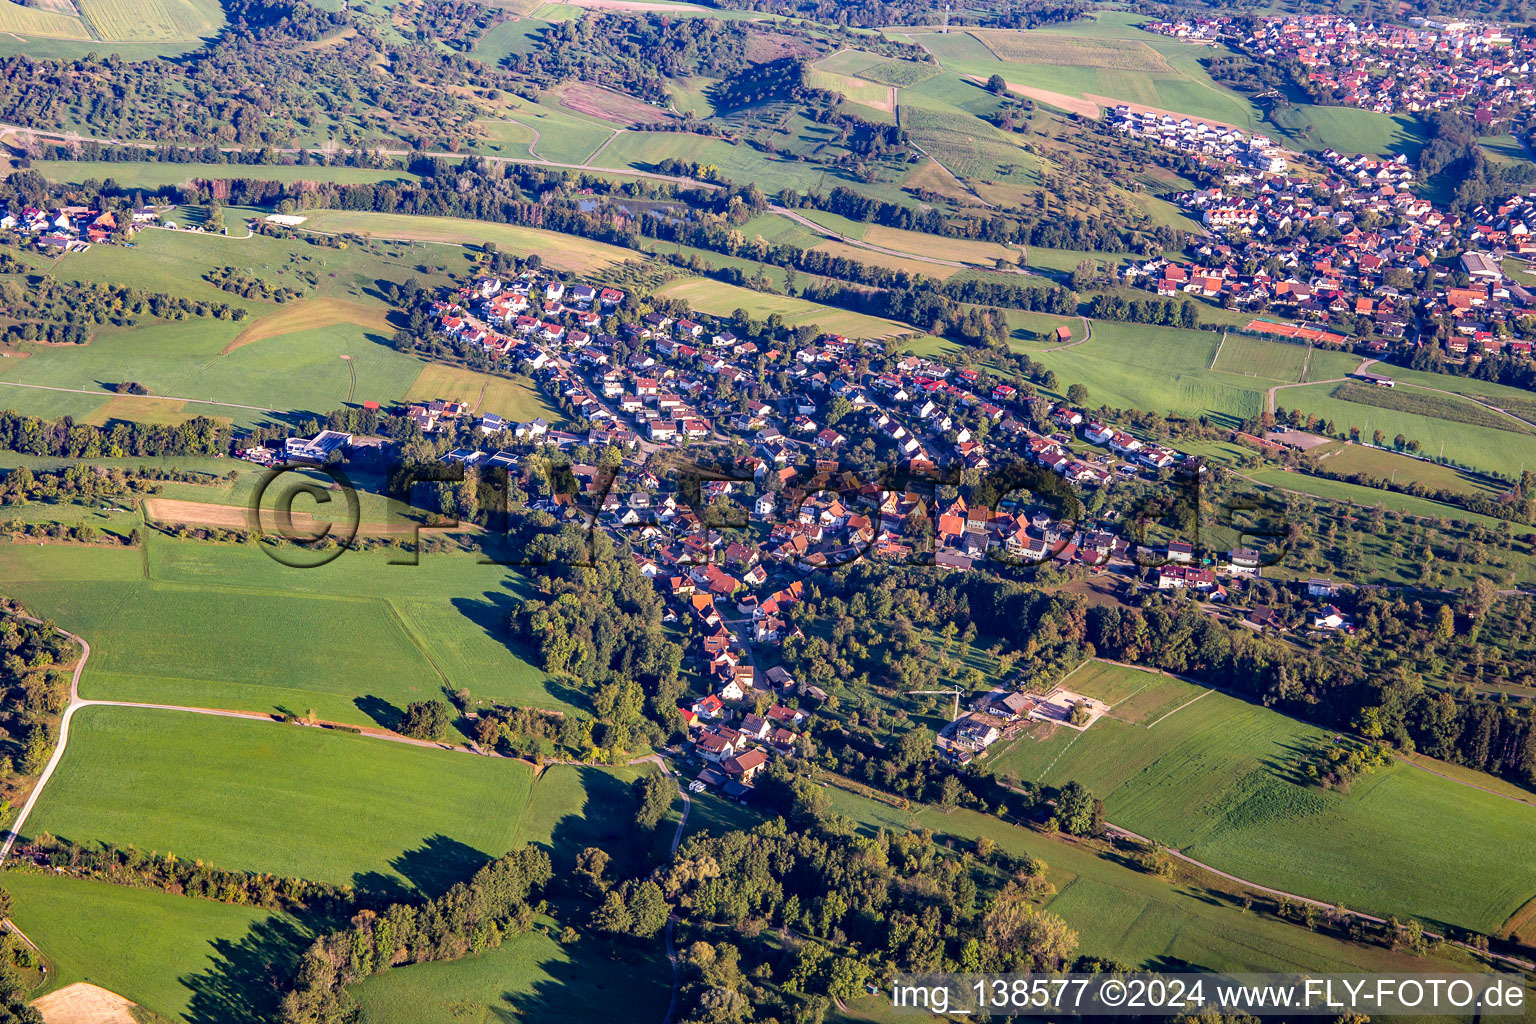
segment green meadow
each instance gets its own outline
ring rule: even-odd
[[[273,421],[266,409],[323,414],[337,408],[371,399],[392,405],[403,399],[425,367],[421,359],[391,349],[386,334],[351,322],[289,332],[224,351],[244,326],[210,319],[150,323],[137,328],[103,330],[85,346],[35,346],[28,358],[7,360],[0,367],[0,384],[34,385],[39,387],[0,387],[0,404],[21,412],[49,416],[71,413],[84,421],[99,407],[110,413],[114,397],[102,389],[121,381],[137,381],[155,395],[198,400],[189,404],[166,403],[179,414],[221,416],[242,425]],[[93,394],[42,390],[38,388],[82,389]]]
[[[434,895],[470,874],[488,857],[527,841],[550,849],[558,873],[568,871],[577,851],[591,844],[647,857],[636,873],[666,854],[681,802],[647,849],[635,850],[627,786],[643,769],[552,766],[536,782],[522,763],[413,747],[322,730],[141,709],[89,708],[79,713],[68,752],[36,812],[54,834],[99,833],[98,838],[241,868],[370,885],[387,894],[413,887]],[[340,924],[101,883],[11,870],[2,881],[16,902],[15,920],[41,947],[58,972],[44,991],[82,980],[111,989],[160,1014],[198,1024],[267,1021],[276,997],[269,972],[285,973],[314,936]],[[580,911],[557,903],[558,922],[542,916],[529,934],[511,937],[498,949],[462,960],[391,969],[353,991],[371,1024],[496,1020],[555,1021],[620,1003],[637,1019],[659,1021],[667,1004],[670,974],[659,944],[630,950],[587,937],[567,944],[554,938],[562,923],[581,923]],[[200,787],[165,787],[162,779],[196,769]]]
[[[1081,383],[1088,387],[1090,407],[1142,408],[1164,413],[1210,415],[1229,425],[1261,413],[1263,392],[1272,382],[1209,370],[1221,336],[1212,332],[1096,321],[1092,340],[1070,348],[1026,347],[1030,355],[1056,373],[1063,394],[1070,384]]]
[[[29,836],[45,832],[78,842],[100,841],[194,859],[220,867],[357,886],[385,893],[418,889],[434,895],[510,848],[530,792],[531,769],[522,762],[443,751],[328,730],[160,710],[90,706],[75,714],[67,750],[28,822]],[[166,778],[194,778],[198,784],[166,786]]]
[[[583,924],[583,910],[556,902],[557,923],[541,919],[531,933],[510,938],[499,949],[458,961],[414,965],[374,976],[352,991],[364,1011],[364,1024],[456,1024],[464,1020],[550,1022],[613,1015],[620,1004],[624,1020],[659,1021],[665,1016],[671,977],[659,940],[641,947],[615,946],[589,934],[569,943],[557,939],[560,924]],[[650,765],[605,769],[583,766],[557,765],[546,768],[535,781],[517,830],[517,843],[535,843],[550,852],[557,878],[571,872],[577,853],[588,846],[600,846],[616,857],[611,874],[639,876],[666,858],[682,805],[681,796],[653,836],[637,836],[631,820],[633,803],[627,786]]]
[[[467,686],[478,698],[571,711],[587,706],[585,696],[533,667],[507,631],[508,615],[523,597],[521,578],[502,567],[482,564],[478,555],[422,555],[417,565],[389,564],[411,557],[405,551],[346,552],[322,568],[297,569],[276,563],[256,546],[179,541],[153,536],[144,551],[61,547],[0,546],[0,570],[8,593],[92,642],[93,654],[80,683],[85,697],[300,714],[312,709],[320,719],[362,726],[391,725],[404,705]]]
[[[1220,869],[1283,890],[1380,914],[1417,915],[1432,923],[1493,933],[1536,893],[1536,866],[1507,856],[1536,840],[1536,808],[1398,763],[1357,779],[1349,793],[1323,790],[1302,780],[1293,768],[1299,756],[1333,742],[1332,734],[1222,693],[1134,669],[1092,663],[1064,681],[1068,688],[1112,702],[1111,713],[1085,732],[1038,726],[992,760],[995,769],[1055,787],[1076,779],[1104,800],[1108,819]]]
[[[55,970],[37,995],[81,981],[107,988],[163,1016],[191,1022],[257,1024],[275,1014],[278,993],[267,978],[271,966],[294,962],[315,937],[332,926],[256,908],[228,905],[145,889],[14,870],[3,873],[3,886],[14,897],[13,921],[42,949]]]
[[[365,1024],[460,1024],[464,1021],[516,1021],[522,1024],[559,1024],[574,1020],[622,1019],[628,1021],[660,1021],[665,1017],[670,991],[670,969],[657,941],[644,949],[612,945],[588,936],[566,944],[558,939],[556,924],[542,918],[531,932],[506,939],[500,948],[456,961],[427,963],[395,968],[369,978],[353,990]]]

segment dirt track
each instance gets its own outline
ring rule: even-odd
[[[135,1004],[123,997],[103,988],[82,982],[73,984],[36,1000],[32,1005],[42,1016],[46,1024],[136,1024],[130,1009]]]

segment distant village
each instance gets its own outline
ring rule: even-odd
[[[1363,24],[1343,15],[1318,14],[1254,18],[1251,24],[1229,17],[1178,19],[1147,24],[1147,30],[1185,40],[1228,43],[1248,53],[1293,61],[1303,69],[1307,86],[1330,102],[1385,113],[1457,110],[1465,113],[1482,129],[1522,120],[1536,105],[1536,40],[1529,36],[1515,37],[1507,26],[1470,21],[1434,22],[1424,18],[1411,19],[1409,26]]]
[[[1536,191],[1477,206],[1464,215],[1450,215],[1413,191],[1414,171],[1405,156],[1386,159],[1324,151],[1319,157],[1326,176],[1263,169],[1268,140],[1165,115],[1156,117],[1119,108],[1119,129],[1221,166],[1223,183],[1174,196],[1208,231],[1185,252],[1126,264],[1119,272],[1120,282],[1170,297],[1190,295],[1256,314],[1249,331],[1380,353],[1395,349],[1410,355],[1429,340],[1449,362],[1502,354],[1529,358],[1536,335],[1536,292],[1511,276],[1511,268],[1524,272],[1536,254]],[[1275,316],[1322,327],[1306,328],[1273,320]]]

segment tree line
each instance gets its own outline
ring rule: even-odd
[[[0,410],[0,449],[32,455],[82,459],[180,455],[215,456],[228,454],[233,433],[228,423],[199,415],[179,424],[151,424],[138,422],[116,421],[107,426],[76,424],[69,415],[51,421]]]
[[[302,956],[293,986],[281,999],[282,1024],[345,1024],[356,1019],[357,1007],[347,987],[395,966],[455,959],[498,947],[506,936],[526,932],[544,905],[538,897],[553,874],[548,854],[534,846],[525,846],[483,866],[466,882],[459,882],[444,894],[423,904],[403,902],[391,904],[381,911],[363,910],[352,916],[349,926],[316,940]]]

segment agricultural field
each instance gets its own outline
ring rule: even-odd
[[[1535,430],[1523,421],[1490,409],[1481,404],[1459,396],[1423,390],[1405,383],[1389,389],[1355,382],[1344,382],[1333,388],[1332,397],[1344,401],[1438,419],[1465,423],[1497,430],[1508,430],[1514,433],[1530,433]]]
[[[101,39],[109,41],[151,42],[192,40],[213,35],[224,25],[225,19],[221,5],[214,0],[92,0],[78,0],[78,5],[84,19]]]
[[[998,261],[1011,265],[1018,264],[1024,253],[1019,249],[992,242],[929,235],[924,233],[891,228],[876,224],[865,225],[862,240],[875,245],[945,259],[971,263],[990,268]]]
[[[1391,115],[1348,106],[1322,106],[1305,103],[1283,109],[1268,125],[1296,146],[1312,150],[1343,147],[1350,151],[1386,157],[1404,154],[1415,160],[1425,141],[1422,129],[1416,120],[1408,115]]]
[[[0,573],[7,581],[7,592],[91,640],[94,652],[81,682],[82,696],[270,712],[282,709],[357,726],[390,726],[408,702],[440,697],[443,688],[469,687],[477,698],[570,711],[584,709],[587,697],[530,665],[506,630],[507,616],[522,597],[520,578],[471,554],[424,556],[412,566],[409,552],[349,552],[318,569],[297,570],[279,564],[252,545],[213,544],[149,537],[146,551],[0,546]],[[167,637],[165,622],[184,623],[187,629]]]
[[[276,990],[265,979],[269,965],[295,962],[316,935],[331,929],[331,923],[160,892],[72,878],[11,870],[3,874],[3,887],[13,896],[15,924],[44,950],[55,969],[46,985],[33,996],[84,980],[116,992],[161,1016],[191,1022],[254,1024],[276,1011]]]
[[[225,23],[223,8],[216,0],[77,0],[74,5],[64,5],[65,10],[50,10],[0,0],[0,32],[11,34],[19,41],[29,41],[31,37],[69,41],[91,41],[109,44],[183,44],[182,49],[217,34]],[[37,56],[49,56],[53,54],[29,48]]]
[[[92,38],[90,31],[78,18],[12,2],[8,0],[0,0],[0,32],[15,34],[49,36],[54,38],[87,40]]]
[[[1099,321],[1095,323],[1093,340],[1067,349],[1024,347],[1026,351],[1056,373],[1063,393],[1070,384],[1083,383],[1088,387],[1090,408],[1104,404],[1120,408],[1143,408],[1165,413],[1210,415],[1229,426],[1260,413],[1266,382],[1240,383],[1234,377],[1209,371],[1221,335],[1210,332]]]
[[[912,39],[934,54],[946,71],[986,78],[996,72],[1012,85],[1088,100],[1100,106],[1126,102],[1253,130],[1259,128],[1262,112],[1247,99],[1215,83],[1198,62],[1212,50],[1140,31],[1135,25],[1142,19],[1135,15],[1103,11],[1090,21],[1030,30],[993,30],[942,35],[913,32]]]
[[[310,165],[134,162],[100,161],[40,161],[33,162],[33,168],[51,181],[76,184],[89,180],[114,181],[123,188],[150,189],[184,185],[193,181],[246,179],[287,182],[313,181],[343,184],[418,181],[420,176],[403,170]]]
[[[818,68],[808,70],[805,83],[810,87],[839,93],[850,101],[890,112],[891,88],[848,75]]]
[[[1244,470],[1244,476],[1264,486],[1316,497],[1324,500],[1349,503],[1369,508],[1378,504],[1388,509],[1420,517],[1458,519],[1496,528],[1500,520],[1427,499],[1400,494],[1377,488],[1313,476],[1287,470],[1267,469]]]
[[[1107,38],[1067,38],[1047,33],[1004,30],[974,30],[969,32],[1000,61],[1023,64],[1040,64],[1134,72],[1144,74],[1173,74],[1174,70],[1159,52],[1143,41]]]
[[[509,938],[502,948],[456,962],[416,965],[373,977],[354,990],[368,1024],[456,1023],[473,1014],[485,1014],[488,1021],[512,1014],[520,1021],[563,1021],[598,1014],[622,997],[628,1017],[640,1020],[661,1019],[667,1002],[669,975],[658,945],[640,949],[612,947],[589,935],[572,942],[560,942],[558,922],[541,919],[530,934]],[[627,861],[621,871],[636,875],[666,857],[683,801],[677,798],[671,815],[662,822],[647,849],[636,849],[628,786],[647,766],[606,769],[556,764],[541,772],[518,822],[515,844],[532,843],[549,850],[557,877],[570,873],[580,849],[599,845],[621,859],[645,856],[645,863]],[[565,905],[557,903],[555,913],[565,915]]]
[[[736,309],[744,309],[752,317],[762,319],[776,313],[790,326],[814,324],[824,331],[838,333],[857,338],[880,338],[912,331],[910,327],[895,321],[818,304],[794,297],[760,292],[706,279],[694,279],[671,283],[658,290],[658,295],[683,301],[695,310],[717,316],[730,316]]]
[[[477,147],[494,154],[548,160],[560,163],[583,164],[617,131],[617,125],[607,123],[555,103],[521,101],[514,107],[509,108],[503,117],[509,130],[519,127],[532,134],[492,135],[493,140],[514,147],[504,150],[482,143]],[[516,148],[520,142],[525,152],[519,153]]]
[[[1038,725],[994,760],[994,767],[1052,786],[1077,779],[1104,800],[1109,821],[1179,849],[1214,867],[1288,891],[1381,914],[1416,914],[1433,923],[1493,933],[1536,892],[1536,866],[1516,866],[1500,853],[1536,839],[1536,808],[1441,778],[1413,766],[1395,764],[1358,779],[1349,793],[1325,791],[1303,781],[1293,767],[1299,754],[1334,741],[1331,734],[1220,692],[1129,668],[1092,663],[1064,681],[1072,690],[1116,699],[1109,714],[1084,733]]]
[[[1123,860],[1075,843],[1054,841],[1040,834],[964,808],[945,814],[931,807],[905,813],[867,796],[832,787],[828,792],[833,810],[851,818],[866,834],[882,827],[896,832],[925,827],[963,841],[987,836],[1008,854],[1041,858],[1050,866],[1046,876],[1059,890],[1044,905],[1064,918],[1080,934],[1079,952],[1111,958],[1147,970],[1178,964],[1181,969],[1221,971],[1294,970],[1384,971],[1426,969],[1426,961],[1380,948],[1344,942],[1280,920],[1259,910],[1240,911],[1241,888],[1205,875],[1192,882],[1171,883],[1127,866]],[[1471,962],[1457,957],[1448,962],[1466,969]]]
[[[105,842],[194,859],[227,869],[265,872],[364,888],[384,896],[418,890],[434,896],[511,847],[531,789],[531,769],[523,762],[452,753],[333,731],[148,709],[89,706],[74,717],[67,751],[27,824],[29,837],[45,832],[76,842]],[[165,778],[197,778],[197,785],[166,786]],[[343,817],[349,828],[339,834],[330,826]]]
[[[546,266],[573,273],[599,275],[637,257],[633,251],[578,237],[513,225],[444,217],[427,217],[352,211],[325,210],[312,212],[303,226],[305,230],[344,233],[466,246],[481,246],[488,242],[513,255],[524,257],[539,253]]]
[[[1335,384],[1319,384],[1305,387],[1289,389],[1277,396],[1277,405],[1332,421],[1337,434],[1357,427],[1364,438],[1369,439],[1377,429],[1382,431],[1389,443],[1399,433],[1419,443],[1423,454],[1475,471],[1518,478],[1523,466],[1536,465],[1536,439],[1530,435],[1529,428],[1513,420],[1509,421],[1515,430],[1449,420],[1417,412],[1367,405],[1334,397]]]
[[[0,388],[5,406],[33,415],[54,416],[68,412],[80,419],[103,420],[124,406],[105,387],[127,379],[143,384],[152,394],[197,401],[180,411],[228,418],[240,425],[273,422],[278,411],[323,414],[349,403],[377,400],[387,404],[402,400],[425,365],[417,357],[395,351],[388,343],[390,332],[356,323],[357,318],[381,323],[382,308],[363,313],[321,308],[307,312],[300,303],[271,315],[277,319],[267,328],[260,319],[243,330],[240,325],[214,320],[188,320],[160,323],[133,329],[103,329],[88,346],[35,346],[27,359],[8,360],[0,370]],[[329,326],[302,327],[312,315],[329,322]],[[86,395],[36,388],[80,389]],[[282,332],[263,336],[268,329]]]
[[[935,63],[889,58],[863,50],[843,49],[817,62],[816,68],[839,74],[855,76],[877,84],[898,87],[909,86],[940,74],[941,70]]]
[[[846,168],[795,160],[779,159],[746,145],[704,136],[686,136],[679,133],[623,132],[603,149],[597,163],[607,169],[654,172],[661,161],[682,155],[705,166],[715,166],[723,178],[739,182],[752,181],[767,194],[787,189],[828,191],[839,184],[879,199],[899,202],[904,195],[896,185],[905,172],[905,165],[877,164],[878,180],[869,184],[858,179]],[[835,132],[801,118],[790,118],[790,135],[771,135],[777,145],[799,152],[810,153],[835,139]]]
[[[533,382],[523,377],[500,377],[463,368],[432,363],[425,365],[403,400],[410,402],[427,402],[435,398],[465,403],[471,414],[478,416],[493,414],[515,422],[523,422],[541,417],[553,425],[563,423],[565,417],[548,404]]]
[[[1310,454],[1322,466],[1331,472],[1349,475],[1363,474],[1374,479],[1416,481],[1433,488],[1460,491],[1494,497],[1505,490],[1488,479],[1453,467],[1431,463],[1408,455],[1360,444],[1332,442],[1312,449]]]

